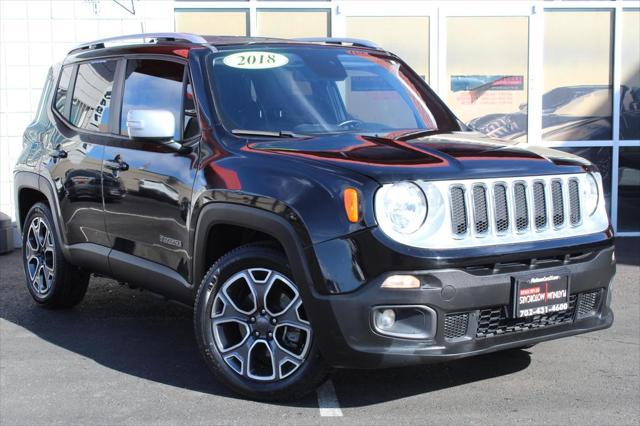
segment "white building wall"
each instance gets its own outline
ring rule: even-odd
[[[144,32],[173,31],[174,25],[173,0],[121,0],[122,5],[135,7],[135,16],[111,0],[90,1],[84,0],[0,0],[0,211],[15,219],[12,178],[12,170],[22,148],[22,133],[34,116],[49,65],[62,60],[70,49],[81,42],[118,35]]]

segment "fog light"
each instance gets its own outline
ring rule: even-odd
[[[412,289],[420,287],[420,283],[419,279],[414,276],[410,275],[392,275],[385,279],[381,286],[383,288],[406,289]]]
[[[375,312],[375,323],[376,327],[382,330],[387,330],[393,327],[395,323],[396,317],[395,311],[392,309],[383,309],[385,310]]]

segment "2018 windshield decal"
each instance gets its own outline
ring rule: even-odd
[[[231,67],[245,69],[264,69],[275,68],[283,66],[289,62],[288,58],[284,55],[272,52],[250,51],[246,52],[240,52],[228,55],[223,60],[224,64]]]

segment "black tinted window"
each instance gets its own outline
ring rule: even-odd
[[[55,109],[59,112],[64,115],[64,110],[69,86],[73,67],[69,65],[62,68],[58,86],[56,91],[55,104]]]
[[[80,128],[93,131],[104,132],[108,132],[110,102],[117,62],[116,60],[110,60],[88,63],[79,65],[72,101],[71,113],[69,119],[72,124]]]
[[[182,130],[180,126],[181,120],[183,87],[184,65],[179,63],[159,60],[129,60],[127,64],[123,97],[120,130],[121,135],[128,135],[127,122],[127,115],[130,110],[141,109],[145,110],[153,109],[166,110],[173,113],[175,120],[175,127],[174,138],[180,141]]]

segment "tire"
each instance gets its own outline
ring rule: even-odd
[[[330,370],[321,357],[314,338],[312,326],[306,319],[300,294],[293,281],[286,257],[277,249],[263,244],[250,244],[236,249],[226,254],[213,264],[206,274],[197,293],[194,314],[195,333],[199,348],[208,366],[217,378],[234,391],[252,399],[264,401],[278,401],[299,399],[315,389],[326,380]]]
[[[81,301],[85,295],[89,280],[89,274],[79,270],[65,260],[60,247],[60,239],[55,230],[52,215],[48,206],[43,203],[36,203],[29,211],[25,220],[22,233],[24,269],[27,287],[33,299],[42,306],[55,309],[60,309],[73,307]]]

